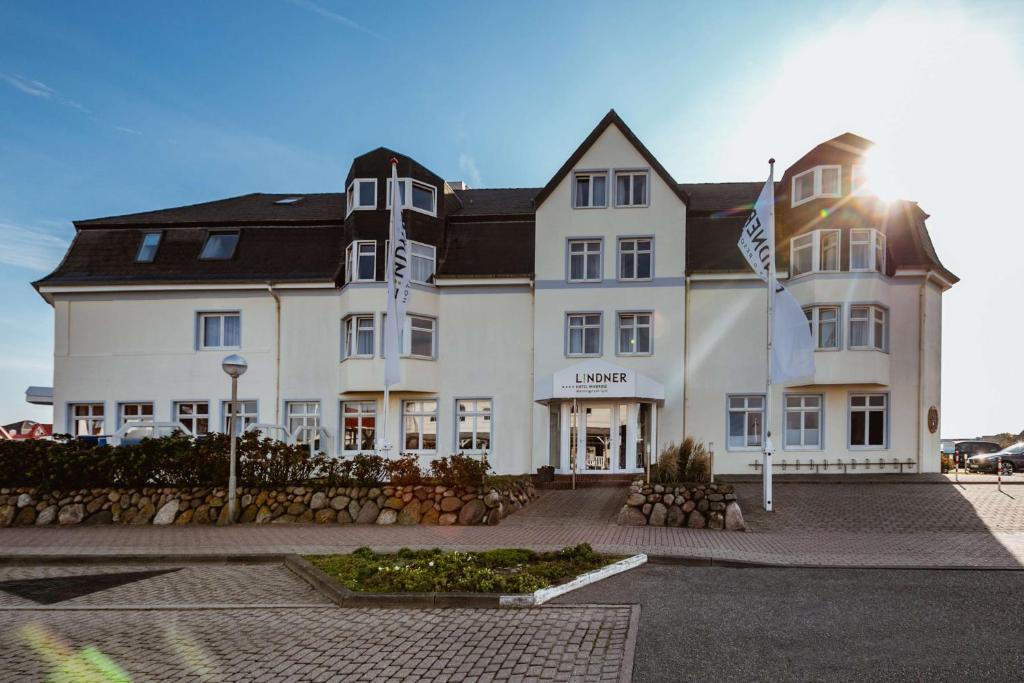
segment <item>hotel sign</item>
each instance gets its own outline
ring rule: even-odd
[[[636,373],[629,369],[611,365],[607,363],[598,361],[590,363],[584,363],[557,371],[553,377],[553,397],[566,398],[631,397],[636,395]]]

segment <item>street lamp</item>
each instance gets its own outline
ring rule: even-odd
[[[228,492],[228,520],[230,524],[235,521],[236,499],[236,448],[237,436],[235,428],[235,418],[237,407],[237,382],[239,377],[247,371],[247,361],[236,353],[226,357],[222,362],[222,369],[231,379],[231,399],[229,405],[229,417],[228,424],[230,443],[230,468]]]

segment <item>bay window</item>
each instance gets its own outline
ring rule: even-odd
[[[398,178],[400,207],[436,217],[437,199],[437,189],[433,185],[409,178]],[[391,209],[393,191],[391,179],[387,179],[386,208]]]
[[[810,233],[796,237],[792,240],[791,249],[791,268],[793,277],[813,271],[814,241],[814,234]]]
[[[791,277],[795,277],[812,272],[833,272],[839,270],[841,232],[836,229],[823,229],[809,232],[792,238],[790,248]]]
[[[345,257],[345,283],[376,281],[376,265],[377,245],[376,241],[354,241],[346,248]]]
[[[376,209],[377,193],[377,179],[358,178],[353,180],[348,186],[346,194],[346,205],[347,211],[346,215],[355,210],[371,210]]]
[[[372,357],[374,348],[375,320],[374,315],[355,315],[346,317],[343,321],[342,358],[363,357]]]
[[[886,308],[875,305],[855,305],[850,307],[849,338],[849,348],[854,349],[873,349],[883,351],[887,351],[888,327],[888,317]]]
[[[436,250],[433,246],[413,241],[409,241],[410,251],[411,281],[428,285],[435,272]]]
[[[839,333],[840,306],[812,306],[804,309],[809,325],[812,336],[818,350],[835,350],[840,348]]]
[[[855,229],[850,231],[850,263],[849,267],[851,271],[872,271],[885,272],[886,236],[877,230],[871,229]]]
[[[792,200],[790,204],[794,207],[816,198],[836,198],[841,196],[841,166],[835,165],[824,165],[814,167],[792,177]]]

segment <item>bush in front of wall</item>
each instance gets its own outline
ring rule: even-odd
[[[475,458],[458,453],[447,457],[433,460],[430,465],[432,479],[436,480],[442,485],[450,487],[455,486],[484,486],[486,475],[492,470],[485,457]]]
[[[387,479],[390,484],[397,485],[407,485],[411,486],[420,485],[423,481],[423,472],[419,465],[418,456],[406,453],[396,459],[388,460],[386,464]]]

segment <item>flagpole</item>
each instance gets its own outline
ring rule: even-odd
[[[774,296],[776,285],[775,254],[775,209],[774,186],[774,158],[769,159],[770,169],[769,183],[770,193],[769,213],[770,217],[770,233],[768,237],[769,259],[767,296],[766,341],[766,387],[764,409],[764,418],[762,426],[763,456],[762,470],[763,484],[763,502],[765,511],[769,512],[773,511],[772,494],[772,466],[773,449],[771,438],[772,375],[771,368],[773,333],[772,329]]]

